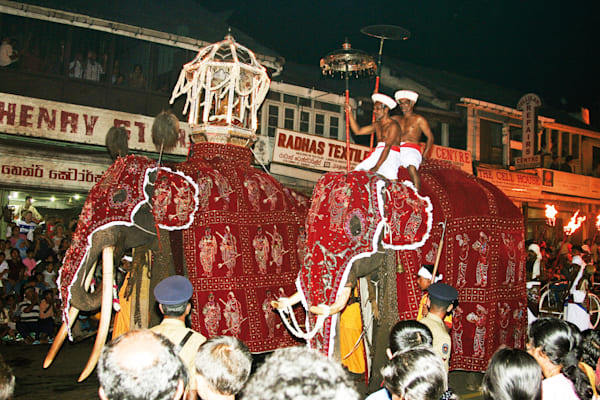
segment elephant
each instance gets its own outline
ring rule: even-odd
[[[294,282],[305,252],[303,227],[309,199],[299,193],[283,187],[270,175],[251,166],[252,154],[249,148],[234,145],[203,142],[193,144],[186,161],[166,167],[143,156],[131,155],[118,157],[91,191],[84,205],[71,246],[66,255],[59,278],[59,288],[64,307],[63,324],[44,363],[47,368],[56,355],[79,311],[101,310],[101,317],[94,350],[78,381],[85,379],[95,366],[109,329],[113,295],[113,267],[127,249],[135,249],[133,266],[143,264],[145,250],[151,250],[153,255],[149,271],[152,279],[150,289],[163,278],[176,273],[187,276],[194,285],[191,321],[192,328],[208,337],[224,334],[237,337],[246,342],[252,352],[263,352],[298,344],[277,320],[269,302],[275,297],[295,291]],[[102,266],[102,289],[92,293],[89,289],[96,265]],[[146,308],[153,304],[153,298],[137,298],[133,301],[145,303]],[[102,253],[102,262],[95,262]]]
[[[389,180],[370,172],[327,173],[316,185],[307,219],[309,259],[302,265],[297,284],[299,291],[290,298],[279,299],[275,303],[283,317],[293,304],[301,302],[308,312],[307,325],[313,332],[298,335],[310,340],[310,345],[331,356],[337,351],[335,342],[337,313],[345,308],[353,280],[368,275],[375,275],[379,289],[372,335],[368,340],[372,368],[371,381],[375,386],[381,382],[378,365],[382,364],[390,328],[400,319],[416,319],[422,294],[416,283],[416,276],[421,265],[437,263],[444,282],[458,288],[459,297],[451,333],[452,341],[451,369],[483,371],[494,351],[501,345],[520,347],[524,346],[526,331],[526,308],[524,229],[522,214],[506,195],[491,183],[464,172],[442,161],[426,160],[420,167],[422,186],[418,194],[414,191],[407,172],[401,167],[398,182]],[[370,326],[370,321],[363,321],[363,326]],[[322,329],[316,329],[316,324],[324,324]]]

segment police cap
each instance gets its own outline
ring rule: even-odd
[[[160,304],[171,305],[181,304],[187,302],[191,297],[193,293],[193,287],[190,281],[185,276],[174,275],[163,280],[154,288],[154,295],[156,299]]]
[[[457,300],[458,296],[457,290],[453,287],[447,284],[443,283],[435,283],[430,285],[428,289],[429,296],[442,301],[451,303]]]

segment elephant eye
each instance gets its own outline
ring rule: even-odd
[[[355,215],[353,215],[349,222],[350,231],[352,235],[353,236],[357,236],[361,233],[362,227],[360,219]]]
[[[112,202],[116,204],[119,204],[124,202],[127,198],[127,191],[123,189],[118,189],[113,193]]]

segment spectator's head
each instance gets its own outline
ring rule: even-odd
[[[193,287],[190,281],[184,277],[179,275],[175,275],[164,279],[154,288],[154,295],[164,316],[168,317],[184,319],[186,315],[190,313],[191,307],[189,300],[193,293]]]
[[[142,72],[142,68],[140,64],[135,64],[134,67],[133,72],[137,74],[141,74]]]
[[[87,56],[88,60],[93,61],[95,61],[97,56],[95,51],[93,50],[88,50]]]
[[[24,286],[23,287],[23,297],[28,300],[32,302],[35,298],[36,294],[35,288],[34,286],[26,285]]]
[[[187,374],[185,366],[177,354],[175,347],[170,341],[161,335],[148,330],[135,330],[126,333],[104,346],[99,359],[97,372],[100,385],[99,395],[102,400],[126,399],[131,400],[176,400],[182,397],[187,381]]]
[[[444,314],[451,312],[454,305],[458,297],[458,291],[453,287],[443,283],[433,283],[428,289],[429,296],[427,301],[431,312],[435,314]]]
[[[32,203],[32,196],[26,196],[25,201],[25,207],[28,208],[29,208],[29,207]]]
[[[0,263],[2,263],[5,259],[5,255],[3,251],[0,251]]]
[[[55,227],[55,236],[64,237],[65,231],[64,225],[60,224],[57,224]]]
[[[493,355],[483,379],[482,384],[484,399],[489,400],[512,400],[516,399],[529,400],[541,400],[541,391],[542,373],[541,369],[534,358],[526,352],[520,349],[503,348],[499,350]]]
[[[8,366],[0,354],[0,400],[7,400],[12,398],[14,392],[15,384],[15,377],[10,366]]]
[[[34,256],[34,250],[30,248],[28,248],[26,252],[27,257],[29,258],[33,258]]]
[[[417,283],[420,289],[423,291],[427,290],[432,283],[439,281],[439,275],[436,271],[436,278],[433,277],[434,265],[428,264],[424,264],[419,270],[417,274]]]
[[[20,234],[20,230],[18,226],[13,226],[11,230],[12,234],[11,233],[11,237],[16,238],[18,238]]]
[[[358,400],[359,396],[347,374],[339,363],[328,358],[315,350],[304,347],[292,347],[275,350],[257,370],[248,382],[242,396],[246,400],[260,400],[264,399],[279,400],[307,399],[316,400]]]
[[[432,333],[428,327],[421,323],[415,320],[405,320],[397,323],[391,330],[389,338],[389,347],[386,351],[388,356],[390,359],[398,352],[406,350],[406,349],[421,346],[431,346],[433,341]]]
[[[24,218],[25,222],[30,223],[32,220],[33,215],[31,211],[25,211],[24,214]]]
[[[582,354],[581,361],[585,363],[594,368],[598,362],[600,358],[600,332],[593,329],[588,329],[582,332],[582,339],[581,346]]]
[[[20,253],[18,249],[16,248],[12,248],[10,252],[11,258],[13,260],[21,260]]]
[[[579,369],[578,365],[581,358],[581,334],[579,330],[574,324],[555,318],[540,318],[529,325],[528,332],[529,340],[527,346],[528,353],[532,355],[541,367],[543,375],[547,378],[557,373],[562,373],[572,382],[576,393],[582,398],[591,398],[591,388],[585,374]]]
[[[384,385],[389,392],[401,399],[410,400],[438,400],[448,389],[447,371],[442,359],[429,348],[423,347],[410,348],[404,351],[397,353],[387,366],[384,367],[381,372],[384,379]]]
[[[252,357],[247,347],[243,342],[236,338],[227,336],[220,336],[209,339],[199,349],[195,359],[197,387],[199,396],[204,400],[222,399],[226,397],[233,399],[243,388],[249,376],[252,364]]]

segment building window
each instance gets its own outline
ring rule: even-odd
[[[571,154],[570,143],[569,139],[570,134],[567,132],[562,132],[561,137],[561,142],[562,140],[561,147],[561,153],[563,157],[567,157],[566,156]]]
[[[278,126],[279,108],[278,106],[273,105],[269,105],[268,112],[268,136],[273,137],[275,136],[275,133]]]
[[[333,115],[330,119],[329,134],[330,138],[337,139],[338,137],[339,122],[339,118],[337,117],[333,117]]]
[[[309,131],[309,121],[310,113],[305,111],[301,111],[300,114],[300,123],[299,128],[300,132],[308,133]]]
[[[559,147],[559,132],[556,130],[552,130],[551,133],[551,150],[552,154],[559,156],[561,155]]]
[[[581,158],[580,155],[580,135],[574,134],[573,133],[571,137],[572,147],[572,151],[571,153],[574,159],[578,159]]]
[[[503,124],[483,119],[480,119],[480,161],[487,163],[498,164],[503,164],[502,125]]]
[[[273,91],[269,91],[266,97],[271,100],[278,101],[278,102],[281,101],[281,94],[277,92]]]
[[[298,104],[298,96],[288,95],[289,94],[284,94],[283,99],[284,103],[286,103],[296,105]]]
[[[323,102],[319,101],[315,101],[314,104],[314,108],[332,112],[339,113],[341,112],[341,107],[338,105]]]
[[[294,114],[295,114],[294,110],[289,108],[285,108],[284,115],[284,128],[286,129],[293,130],[294,128]]]
[[[323,114],[319,114],[317,113],[315,117],[315,134],[318,135],[323,136],[324,132],[324,126],[325,118]]]

